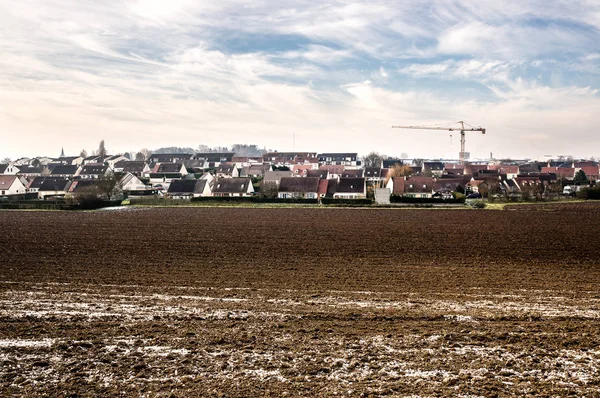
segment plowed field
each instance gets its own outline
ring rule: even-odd
[[[84,212],[0,212],[0,393],[10,396],[377,396],[600,396],[600,205],[586,204],[512,207],[502,211],[472,210],[177,208]]]

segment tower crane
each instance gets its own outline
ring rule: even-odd
[[[461,139],[461,150],[459,156],[461,165],[465,163],[465,144],[466,143],[465,132],[470,131],[480,131],[484,135],[487,129],[480,127],[476,127],[469,125],[463,121],[459,121],[454,124],[461,126],[407,126],[393,125],[392,128],[414,129],[433,130],[456,131],[460,131]]]

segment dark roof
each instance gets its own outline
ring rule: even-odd
[[[464,188],[468,180],[466,181],[462,178],[441,178],[436,180],[433,186],[434,191],[438,192],[451,191],[456,191],[459,186]]]
[[[90,180],[74,180],[71,184],[69,188],[70,193],[71,192],[76,192],[82,189],[98,184],[98,181]]]
[[[319,177],[282,177],[279,188],[279,192],[317,192],[319,185]]]
[[[200,159],[206,162],[220,163],[225,162],[231,162],[233,158],[234,154],[233,152],[227,152],[223,153],[197,153],[192,157],[195,159]]]
[[[380,177],[381,175],[381,170],[383,170],[379,167],[368,167],[364,169],[364,176],[367,177],[371,178]]]
[[[215,181],[213,192],[216,193],[244,193],[248,192],[249,187],[252,183],[250,178],[222,178]]]
[[[364,193],[365,185],[365,178],[340,178],[340,180],[336,192],[347,193]]]
[[[178,180],[173,180],[169,186],[168,193],[173,194],[183,194],[202,193],[208,180],[201,179],[197,180],[193,179],[182,179]]]
[[[145,162],[141,161],[120,161],[115,164],[115,167],[119,168],[123,168],[123,172],[137,173],[141,173],[144,169],[145,165]]]
[[[71,180],[58,178],[59,179],[49,178],[43,181],[39,187],[39,191],[67,191]]]
[[[202,169],[204,168],[204,163],[206,163],[202,160],[196,159],[187,159],[183,161],[183,163],[187,170]]]
[[[84,166],[79,174],[80,175],[104,175],[108,169],[108,166],[103,165],[99,164],[89,164]]]
[[[44,169],[44,168],[40,166],[36,167],[32,166],[24,166],[19,168],[19,174],[41,174]]]
[[[364,177],[364,170],[362,169],[349,169],[351,170],[345,169],[342,173],[340,177],[343,178],[360,178]]]
[[[357,157],[357,153],[320,153],[322,154],[318,154],[319,161],[325,161],[327,157],[328,158],[331,158],[333,162],[334,161],[345,161],[347,157],[353,159],[351,160],[356,160],[358,156]]]
[[[326,196],[328,197],[332,197],[335,192],[336,192],[338,184],[338,180],[336,179],[328,179],[327,193]]]
[[[221,163],[218,168],[217,171],[218,173],[227,174],[231,174],[233,171],[235,166],[233,164],[229,163]]]
[[[52,168],[51,171],[51,175],[74,175],[77,171],[79,167],[76,165],[64,165],[60,164],[62,165],[57,165]]]
[[[328,170],[307,170],[306,177],[316,177],[320,179],[327,179],[328,175]]]
[[[158,168],[156,172],[157,173],[180,173],[182,168],[182,164],[180,163],[161,163]]]
[[[5,172],[6,168],[10,165],[6,164],[0,164],[0,174]]]
[[[400,159],[386,159],[382,161],[382,167],[385,168],[390,168],[397,164],[403,164],[403,161]]]
[[[444,168],[444,163],[442,162],[424,162],[423,165],[426,170],[439,171],[443,170]]]
[[[405,184],[405,193],[431,193],[433,189],[434,185],[434,178],[430,177],[415,177],[411,176],[406,179]]]
[[[153,154],[149,156],[148,161],[152,163],[171,162],[181,161],[186,159],[190,159],[194,156],[192,154],[180,153],[172,153],[168,154]]]

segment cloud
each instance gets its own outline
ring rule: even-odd
[[[456,153],[440,135],[391,131],[389,125],[402,122],[420,124],[464,119],[488,127],[491,134],[468,141],[473,154],[501,153],[533,156],[540,151],[551,152],[553,147],[569,146],[571,153],[585,153],[598,144],[594,115],[598,105],[598,55],[595,49],[599,38],[600,5],[592,0],[573,3],[536,0],[502,3],[491,0],[472,2],[442,0],[434,2],[344,1],[313,2],[306,0],[258,1],[125,0],[121,2],[20,0],[0,7],[0,124],[7,133],[0,150],[0,156],[34,155],[47,151],[48,143],[56,141],[75,154],[83,147],[94,148],[101,137],[115,150],[132,150],[144,146],[213,144],[217,146],[249,141],[281,149],[290,148],[289,132],[297,132],[298,145],[311,150],[377,150],[391,154],[403,152],[427,157]],[[564,131],[583,137],[584,146],[564,138]]]

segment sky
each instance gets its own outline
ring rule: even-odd
[[[486,134],[467,132],[467,150],[473,158],[537,158],[546,156],[600,157],[600,0],[563,1],[541,0],[498,1],[406,0],[401,1],[183,0],[21,0],[0,2],[0,157],[58,156],[63,146],[67,155],[78,155],[82,148],[91,153],[103,138],[110,153],[174,146],[253,144],[280,151],[353,152],[431,158],[458,158],[459,136],[445,131],[392,129],[390,125],[444,125],[461,120],[487,129]]]

